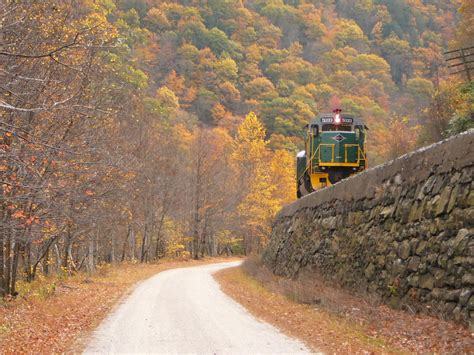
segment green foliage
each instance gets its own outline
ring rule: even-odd
[[[179,104],[179,100],[175,93],[166,87],[161,87],[163,88],[158,89],[154,98],[148,97],[144,99],[144,105],[146,110],[150,113],[156,115],[160,118],[168,119],[177,112],[180,106]]]
[[[449,122],[447,131],[447,135],[450,136],[455,135],[457,134],[468,130],[474,128],[474,116],[470,115],[463,116],[455,115]]]
[[[206,22],[207,27],[211,28],[216,27],[221,29],[229,36],[237,30],[239,26],[238,24],[241,13],[238,11],[243,8],[241,2],[237,0],[209,0],[207,6],[208,4],[208,11],[206,11],[204,15]]]
[[[463,85],[459,88],[459,92],[462,96],[462,100],[456,111],[453,116],[449,121],[447,130],[445,135],[451,136],[463,132],[472,128],[474,128],[474,81],[465,85]]]
[[[135,9],[130,9],[124,14],[123,18],[127,23],[130,27],[136,27],[140,25],[140,19],[138,13]]]
[[[364,34],[362,30],[355,21],[351,20],[342,19],[335,23],[337,27],[336,39],[335,43],[337,47],[341,47],[350,46],[356,48],[363,48],[364,45],[368,43],[367,37]]]
[[[383,80],[390,79],[386,76],[390,73],[390,65],[382,58],[376,55],[372,54],[361,54],[356,56],[348,66],[352,72],[363,72],[367,73],[370,77],[377,78]]]
[[[233,59],[229,58],[224,58],[222,59],[217,61],[214,65],[214,70],[217,75],[220,79],[225,80],[235,81],[238,77],[238,67],[236,63]]]
[[[223,53],[227,53],[233,57],[237,58],[241,58],[238,47],[237,43],[234,42],[228,39],[227,35],[222,31],[215,27],[208,31],[205,35],[205,45],[209,47],[214,52],[218,55]]]
[[[401,85],[404,78],[411,76],[411,48],[409,42],[399,39],[395,37],[391,37],[383,41],[381,47],[383,55],[391,66],[392,72],[392,78],[396,84]]]
[[[138,88],[142,89],[146,87],[147,85],[147,76],[142,70],[134,68],[133,66],[127,65],[123,67],[123,71],[121,74],[122,79]]]
[[[434,86],[431,81],[421,78],[414,78],[407,81],[407,89],[410,94],[418,98],[424,99],[429,98],[431,97],[434,91]]]
[[[103,14],[108,15],[112,13],[116,10],[116,6],[114,2],[114,0],[100,0],[96,2],[98,7],[97,10],[102,12]]]
[[[209,123],[213,123],[210,118],[212,117],[210,113],[215,104],[219,102],[218,95],[212,91],[208,90],[202,87],[198,94],[196,99],[193,103],[193,107],[198,115],[205,122]]]
[[[119,53],[117,54],[108,52],[110,53],[102,53],[102,59],[105,66],[109,69],[115,72],[120,79],[129,84],[139,89],[143,89],[147,87],[148,83],[148,76],[141,70],[125,62],[123,54]]]
[[[168,20],[165,13],[161,9],[157,8],[151,8],[147,14],[143,22],[144,22],[145,27],[154,32],[164,31],[172,28],[171,24]]]
[[[273,23],[277,25],[283,25],[281,24],[289,25],[298,23],[298,16],[296,8],[284,4],[283,1],[279,1],[273,0],[275,1],[269,1],[268,4],[261,9],[261,13],[266,17]]]

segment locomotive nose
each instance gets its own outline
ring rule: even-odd
[[[357,146],[354,133],[352,132],[333,132],[329,133],[325,133],[321,143],[321,163],[329,163],[333,164],[340,163],[354,163],[357,159]]]

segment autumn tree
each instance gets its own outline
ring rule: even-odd
[[[191,197],[191,214],[190,232],[192,236],[192,256],[197,259],[205,254],[213,256],[217,255],[217,236],[221,230],[225,229],[226,223],[226,216],[232,208],[233,199],[229,194],[235,192],[230,187],[237,183],[234,179],[234,175],[229,161],[230,157],[231,139],[225,130],[218,128],[212,130],[198,127],[194,130],[190,149],[190,164],[188,168],[189,180],[188,190]]]
[[[265,139],[265,130],[262,124],[254,113],[249,113],[240,126],[236,135],[233,146],[232,159],[239,173],[239,180],[242,187],[240,195],[240,202],[238,206],[238,210],[244,225],[242,232],[244,235],[244,245],[246,253],[258,252],[265,245],[270,232],[271,220],[279,207],[278,203],[274,196],[276,186],[273,183],[271,175],[271,167],[268,160],[269,153],[267,149],[268,142]]]

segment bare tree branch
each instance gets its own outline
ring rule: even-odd
[[[33,54],[31,55],[18,53],[14,53],[4,52],[0,51],[0,55],[7,56],[22,58],[34,58],[36,59],[50,57],[54,60],[53,55],[65,49],[75,46],[79,37],[82,33],[83,32],[78,32],[75,36],[73,41],[69,43],[59,47],[47,53],[41,54]]]

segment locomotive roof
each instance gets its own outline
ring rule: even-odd
[[[334,113],[332,112],[328,112],[324,113],[321,113],[317,115],[315,119],[313,119],[310,123],[310,125],[321,125],[323,121],[320,121],[324,118],[334,118]],[[342,113],[339,115],[343,118],[349,118],[353,120],[353,125],[364,125],[364,123],[360,118],[356,117],[352,114],[348,113]]]

